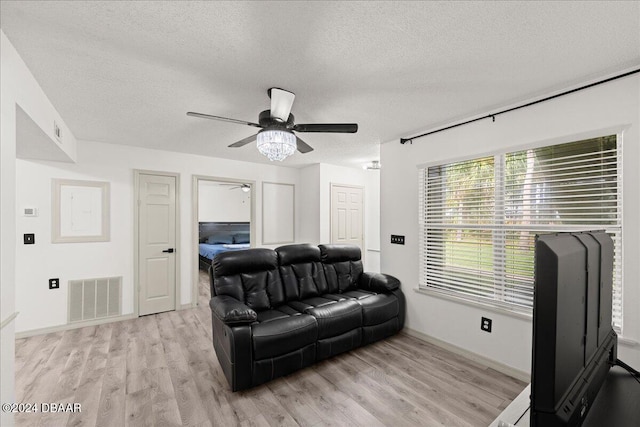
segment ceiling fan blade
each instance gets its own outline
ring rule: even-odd
[[[241,147],[250,143],[254,141],[256,141],[257,134],[255,134],[248,137],[229,145],[228,147],[234,148]]]
[[[314,149],[304,141],[296,135],[297,145],[297,150],[301,153],[307,153],[313,151]]]
[[[228,118],[217,116],[200,113],[194,112],[187,112],[186,114],[189,116],[208,119],[215,120],[223,121],[232,123],[239,124],[247,125],[255,127],[262,128],[262,126],[256,123],[248,122],[235,119]]]
[[[270,110],[271,118],[277,119],[285,123],[288,121],[289,116],[295,98],[295,94],[278,88],[270,88],[268,92],[271,99],[271,105]]]
[[[297,124],[293,126],[293,130],[299,132],[315,132],[338,133],[356,133],[358,129],[358,125],[354,123],[346,124]]]

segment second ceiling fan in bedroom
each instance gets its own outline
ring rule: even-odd
[[[281,161],[294,153],[296,149],[302,153],[313,152],[313,148],[297,136],[294,132],[357,133],[358,125],[354,123],[310,124],[295,124],[291,110],[295,97],[294,93],[278,88],[270,88],[267,93],[271,99],[271,105],[269,110],[265,110],[260,113],[258,123],[248,122],[240,120],[194,112],[187,112],[188,116],[217,120],[256,127],[262,129],[257,133],[232,144],[228,147],[241,147],[257,140],[257,149],[270,160],[276,160]]]

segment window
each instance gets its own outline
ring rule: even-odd
[[[592,139],[507,153],[420,169],[419,176],[420,266],[420,288],[438,291],[519,311],[529,311],[533,302],[534,245],[535,235],[550,232],[604,229],[613,237],[615,250],[613,289],[614,304],[613,317],[614,327],[620,332],[622,325],[622,274],[621,270],[622,232],[622,200],[621,147],[615,134]]]

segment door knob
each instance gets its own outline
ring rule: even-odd
[[[168,249],[161,251],[164,253],[174,253],[174,248],[170,248]]]

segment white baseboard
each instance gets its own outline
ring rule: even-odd
[[[412,329],[405,327],[401,332],[412,337],[440,347],[464,357],[473,360],[473,361],[527,383],[531,381],[530,373],[514,368],[465,349],[433,337]]]
[[[4,327],[8,325],[18,316],[19,312],[15,312],[5,318],[0,324],[0,330],[4,328]]]
[[[23,338],[55,332],[68,330],[90,326],[94,326],[102,324],[117,322],[137,318],[136,314],[130,314],[110,317],[87,321],[71,323],[42,328],[19,332],[16,332],[15,337],[17,339]]]

